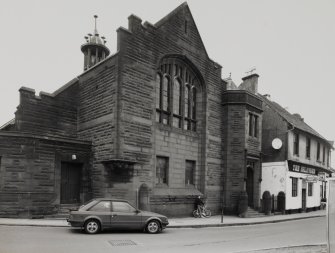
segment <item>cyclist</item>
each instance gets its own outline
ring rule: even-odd
[[[201,198],[201,196],[198,196],[195,200],[195,209],[197,209],[200,215],[203,211],[204,205],[204,203]]]

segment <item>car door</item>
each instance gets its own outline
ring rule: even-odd
[[[113,201],[112,204],[112,212],[111,225],[113,228],[124,229],[138,229],[142,228],[142,217],[141,212],[140,212],[135,208],[125,201]]]
[[[111,225],[111,215],[112,217],[111,207],[112,205],[110,200],[100,200],[94,205],[88,209],[87,216],[94,216],[99,217],[100,221],[101,220],[103,228],[104,227],[110,227]]]

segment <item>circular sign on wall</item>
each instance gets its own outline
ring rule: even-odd
[[[273,139],[272,143],[272,147],[277,150],[279,150],[282,146],[282,141],[278,138],[274,138],[276,139]]]

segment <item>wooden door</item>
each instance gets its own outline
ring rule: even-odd
[[[248,196],[248,206],[253,207],[253,197],[254,181],[254,176],[253,169],[251,167],[247,167],[247,176],[246,189]]]
[[[82,164],[66,162],[62,162],[61,165],[61,196],[60,200],[61,204],[71,204],[80,203],[80,187],[82,168]]]
[[[302,189],[302,209],[305,210],[306,210],[306,189]]]

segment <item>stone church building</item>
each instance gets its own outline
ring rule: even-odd
[[[230,78],[223,79],[220,65],[209,58],[187,3],[184,3],[156,23],[143,22],[138,16],[130,15],[128,28],[120,27],[117,31],[117,52],[112,55],[96,28],[81,47],[84,57],[84,72],[51,94],[43,92],[36,96],[34,89],[23,87],[19,90],[20,102],[15,113],[15,118],[0,129],[0,216],[28,216],[53,214],[60,211],[62,207],[77,206],[92,198],[107,197],[126,199],[140,208],[158,212],[171,216],[186,216],[192,214],[195,197],[203,195],[213,213],[236,213],[240,193],[247,190],[249,206],[258,209],[260,205],[262,101],[257,95],[258,74],[249,74],[237,88]]]

